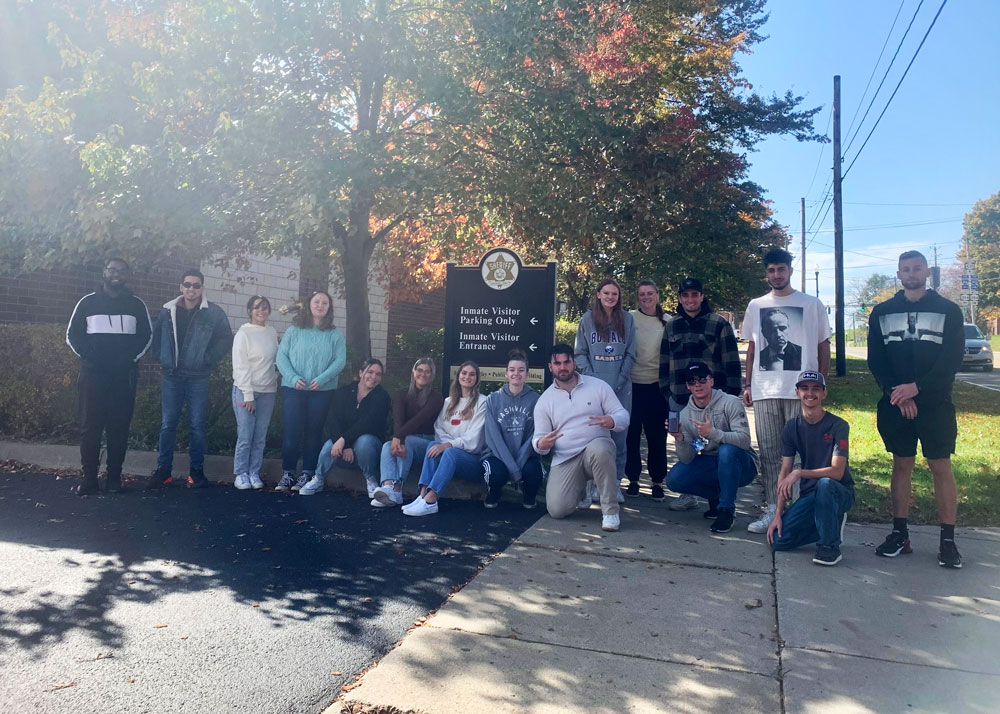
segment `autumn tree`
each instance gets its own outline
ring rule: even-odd
[[[959,255],[963,262],[970,258],[974,261],[980,284],[980,309],[1000,308],[1000,191],[987,198],[977,202],[963,220],[965,245],[969,246],[967,256],[964,249]]]

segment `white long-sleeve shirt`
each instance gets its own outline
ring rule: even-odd
[[[563,435],[554,442],[552,464],[559,464],[579,454],[593,440],[602,438],[610,440],[609,429],[587,424],[592,416],[611,416],[614,421],[613,431],[619,432],[629,429],[629,413],[623,406],[609,385],[601,379],[585,375],[578,375],[578,382],[569,392],[554,383],[543,392],[534,409],[535,433],[532,443],[537,453],[544,455],[549,452],[538,447],[539,440],[550,432],[557,431]]]
[[[451,397],[446,397],[442,409],[434,424],[435,440],[442,443],[449,442],[455,447],[476,455],[481,452],[485,445],[485,422],[486,398],[480,394],[471,418],[462,417],[462,413],[469,401],[468,397],[463,397],[459,400],[458,407],[452,415],[450,412]]]
[[[277,332],[270,326],[261,326],[247,323],[240,327],[234,338],[232,349],[233,379],[235,387],[243,392],[244,401],[254,401],[254,393],[273,393],[277,391],[278,377],[275,367],[275,359],[278,348]]]

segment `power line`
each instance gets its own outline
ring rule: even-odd
[[[857,106],[846,133],[850,135],[851,130],[854,126],[854,122],[862,105],[873,78],[878,68],[880,62],[883,56],[884,52],[900,14],[904,4],[905,4],[905,0],[901,0],[895,16],[886,37],[875,64],[874,65],[867,83]],[[874,97],[873,95],[872,101],[874,101]],[[867,117],[867,110],[865,115]],[[877,90],[876,95],[877,97]]]
[[[890,62],[885,71],[878,87],[873,95],[869,104],[855,132],[850,138],[844,153],[846,154],[856,138],[884,83],[885,82],[909,32],[913,25],[924,1],[920,0],[914,13],[907,27],[902,36],[895,52]]]
[[[897,93],[935,24],[938,18],[946,5],[948,0],[943,1],[905,70],[883,109],[865,140],[848,167],[843,173],[842,180],[846,178],[854,164],[860,156],[864,149]]]
[[[918,207],[948,207],[957,206],[964,207],[973,206],[975,203],[885,203],[863,202],[843,202],[847,205],[889,206]]]
[[[844,228],[844,232],[853,231],[861,231],[921,226],[960,222],[962,218],[954,218],[952,219],[941,219],[910,222],[904,222],[881,224],[874,224]],[[819,228],[816,232],[829,232],[833,229],[827,229]]]
[[[810,192],[814,184],[823,156],[825,153],[825,145],[820,145],[820,152],[813,175],[808,188],[805,194],[806,196],[810,195]],[[828,118],[828,122],[824,132],[824,136],[829,132],[829,128],[832,121],[832,117],[833,113],[831,108]]]

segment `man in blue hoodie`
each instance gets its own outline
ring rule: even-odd
[[[122,490],[121,472],[126,452],[129,428],[135,401],[139,359],[150,346],[151,327],[147,309],[143,301],[131,293],[125,282],[129,272],[129,265],[122,258],[112,258],[105,267],[102,286],[98,290],[83,297],[77,304],[70,319],[66,334],[67,344],[80,357],[81,363],[78,384],[78,409],[81,426],[81,459],[84,481],[75,490],[80,495],[97,494],[101,439],[103,432],[107,434],[107,490],[114,493]]]
[[[486,508],[494,508],[499,505],[504,485],[509,481],[523,484],[523,504],[525,508],[534,508],[543,476],[541,463],[532,446],[534,431],[534,407],[540,395],[524,383],[528,374],[527,356],[523,351],[514,349],[510,353],[506,371],[508,383],[488,397],[486,404],[485,434],[486,450],[483,461],[484,473],[488,491],[485,501]]]
[[[177,427],[183,405],[187,402],[190,427],[189,454],[190,458],[189,485],[198,488],[209,485],[203,470],[205,443],[205,418],[211,372],[219,361],[230,352],[233,339],[228,318],[219,306],[203,299],[204,277],[198,269],[189,269],[182,274],[181,296],[164,303],[153,331],[152,353],[162,366],[161,399],[161,424],[157,467],[149,479],[148,488],[156,488],[172,482],[172,469]]]

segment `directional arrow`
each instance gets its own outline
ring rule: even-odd
[[[537,318],[533,317],[529,320],[530,324],[534,325],[538,323],[538,322]]]
[[[537,350],[538,349],[536,345],[533,342],[530,346],[529,344],[529,350],[531,350],[533,352]]]

